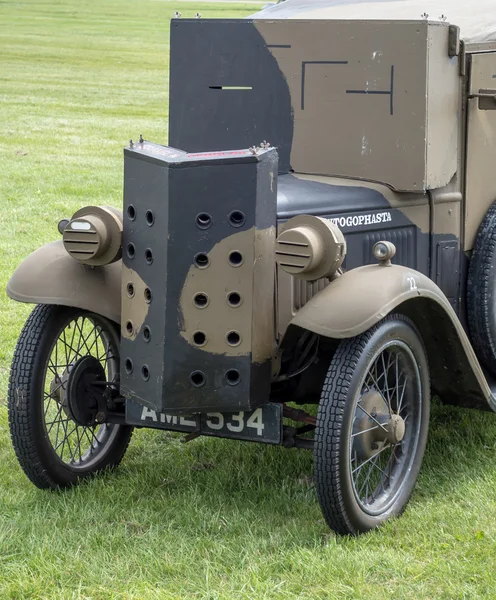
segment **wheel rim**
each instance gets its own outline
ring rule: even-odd
[[[351,427],[349,449],[349,465],[355,499],[363,511],[373,516],[386,512],[397,500],[408,480],[418,445],[422,412],[422,387],[418,363],[410,347],[399,339],[383,344],[369,362],[360,386],[360,393],[354,402],[354,413]]]
[[[114,381],[119,372],[119,349],[117,337],[105,320],[96,315],[82,314],[63,323],[54,337],[45,367],[42,386],[43,396],[43,424],[47,441],[58,462],[71,470],[78,471],[91,469],[104,458],[118,432],[118,425],[106,424],[86,426],[77,423],[73,418],[70,409],[67,394],[68,381],[72,370],[78,361],[85,357],[93,356],[102,366],[107,381]]]

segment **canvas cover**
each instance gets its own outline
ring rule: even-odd
[[[496,0],[477,0],[476,2],[456,0],[383,0],[287,0],[255,14],[251,18],[268,19],[339,19],[394,20],[418,20],[422,15],[427,14],[430,21],[443,20],[445,16],[447,21],[460,27],[462,38],[468,42],[496,41]]]

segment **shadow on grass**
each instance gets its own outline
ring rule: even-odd
[[[267,498],[283,498],[282,502],[314,498],[312,481],[313,463],[312,453],[305,450],[286,449],[227,440],[205,439],[185,445],[181,444],[175,435],[153,432],[151,439],[143,439],[135,449],[120,476],[144,479],[146,497],[162,496],[165,490],[170,494],[187,494],[192,485],[202,500],[217,506],[248,498],[251,504],[267,504]],[[496,455],[496,415],[441,405],[437,400],[432,405],[430,435],[416,495],[416,502],[423,497],[447,496],[458,481],[485,479],[493,474]]]
[[[292,450],[227,440],[203,438],[183,445],[177,435],[153,430],[142,430],[137,432],[122,466],[113,474],[104,474],[78,487],[60,494],[35,493],[31,498],[34,504],[47,503],[54,517],[71,507],[71,513],[91,514],[100,511],[102,519],[126,528],[126,535],[147,535],[148,528],[157,526],[173,529],[180,536],[204,535],[217,537],[234,533],[241,536],[246,535],[248,523],[252,534],[270,540],[276,531],[278,543],[287,544],[298,543],[302,548],[329,541],[329,531],[322,518],[312,483],[312,453],[304,450]],[[412,503],[418,506],[437,498],[445,504],[462,492],[467,483],[488,481],[494,474],[496,427],[496,415],[443,406],[435,401],[432,411],[430,436],[421,475]]]

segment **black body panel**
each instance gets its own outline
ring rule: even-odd
[[[290,92],[286,80],[265,41],[250,20],[176,20],[171,21],[170,84],[169,101],[169,144],[190,152],[221,150],[228,148],[246,148],[259,145],[265,140],[278,149],[280,174],[290,171],[290,154],[293,136],[293,122]]]
[[[278,188],[278,221],[282,222],[299,214],[310,214],[328,218],[336,223],[345,235],[347,246],[347,253],[343,267],[349,269],[376,262],[372,254],[372,246],[379,241],[390,241],[395,244],[397,251],[393,263],[413,268],[429,276],[430,259],[429,261],[430,247],[429,235],[424,233],[404,215],[400,208],[392,208],[387,198],[378,191],[362,186],[342,186],[299,179],[293,175],[287,174],[279,177]]]

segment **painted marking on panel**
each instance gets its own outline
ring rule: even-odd
[[[305,91],[306,69],[307,65],[347,65],[349,61],[302,61],[302,75],[301,98],[301,110],[305,110]]]
[[[394,70],[395,68],[393,64],[391,67],[390,86],[389,90],[367,90],[369,89],[361,90],[346,90],[346,94],[352,94],[375,95],[386,95],[390,97],[390,115],[394,115]]]

